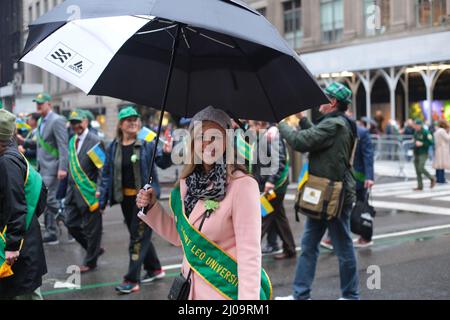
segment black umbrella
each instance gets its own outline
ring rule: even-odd
[[[68,0],[34,22],[30,27],[22,61],[37,65],[80,88],[88,94],[110,96],[157,108],[181,116],[190,117],[206,106],[211,105],[221,108],[238,118],[261,120],[277,122],[287,116],[328,101],[313,77],[296,54],[266,19],[240,1],[234,0]],[[163,112],[162,111],[158,133],[159,137]]]

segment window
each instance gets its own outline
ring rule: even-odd
[[[33,7],[31,6],[29,6],[28,11],[28,17],[29,19],[27,24],[31,24],[34,19],[33,16]]]
[[[283,2],[284,26],[284,36],[287,41],[292,48],[296,49],[300,47],[302,40],[303,36],[302,23],[302,19],[301,0],[293,0],[289,1]]]
[[[49,7],[48,0],[44,0],[44,13],[48,12],[49,11]]]
[[[447,8],[446,4],[446,0],[416,0],[416,19],[418,27],[426,27],[437,26],[441,25],[445,23],[446,13]]]
[[[390,0],[364,0],[364,17],[365,35],[370,36],[379,35],[385,33],[389,27],[390,23]]]
[[[37,2],[36,5],[36,18],[40,17],[41,13],[40,6],[40,2]]]
[[[322,42],[326,44],[340,41],[342,38],[344,23],[344,7],[343,0],[321,0],[321,22]]]

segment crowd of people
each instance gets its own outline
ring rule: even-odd
[[[291,296],[279,299],[298,300],[310,299],[320,245],[334,249],[339,260],[342,299],[359,299],[357,263],[354,246],[370,246],[371,239],[361,238],[353,245],[350,222],[355,202],[367,202],[370,190],[374,184],[374,156],[371,138],[371,122],[366,119],[355,122],[349,108],[352,92],[342,84],[334,83],[324,90],[331,103],[319,106],[323,117],[314,125],[303,112],[296,115],[299,120],[299,128],[293,128],[285,121],[278,124],[233,119],[225,112],[210,106],[197,113],[192,119],[183,119],[181,124],[191,135],[185,142],[189,157],[169,200],[172,213],[168,214],[159,202],[161,192],[156,167],[151,165],[155,149],[155,164],[163,170],[172,166],[173,141],[169,134],[162,145],[141,138],[139,134],[143,126],[141,116],[133,106],[126,106],[119,111],[116,137],[108,146],[91,126],[88,111],[79,109],[72,111],[67,120],[53,111],[51,95],[43,93],[36,97],[37,113],[28,115],[26,131],[14,114],[0,109],[0,170],[5,176],[0,181],[0,254],[0,299],[43,299],[40,290],[43,276],[47,271],[43,245],[59,244],[58,220],[64,223],[70,235],[85,250],[85,256],[79,267],[82,274],[96,270],[99,257],[106,253],[102,245],[103,215],[108,206],[120,205],[125,225],[129,233],[129,264],[122,283],[114,289],[121,294],[139,292],[141,283],[148,283],[165,277],[152,237],[153,230],[173,245],[183,247],[183,262],[180,276],[176,278],[169,295],[170,299],[273,299],[269,276],[262,267],[262,254],[273,253],[276,260],[295,259],[297,255],[294,237],[284,207],[284,200],[290,181],[290,159],[288,145],[294,151],[308,154],[308,180],[299,185],[296,202],[299,212],[307,215]],[[419,174],[425,173],[433,183],[445,181],[445,169],[449,169],[449,124],[441,120],[433,136],[417,120],[414,125],[416,166],[419,177],[418,191],[424,188]],[[228,130],[247,132],[255,137],[252,144],[244,139],[239,140],[245,163],[229,162],[227,155],[237,149],[226,140]],[[437,180],[425,171],[424,166],[431,145],[435,145],[436,155],[434,164],[438,174]],[[276,160],[275,170],[269,170],[272,164],[262,161],[258,149],[260,140],[269,145],[269,158]],[[262,215],[262,201],[272,208],[271,212]],[[45,229],[42,237],[38,217],[43,214]],[[222,134],[212,136],[204,133],[213,130]],[[262,247],[262,238],[267,235],[267,245]],[[278,245],[278,236],[283,242],[281,251]],[[140,276],[143,267],[146,276]]]

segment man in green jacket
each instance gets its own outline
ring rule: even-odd
[[[351,101],[352,92],[342,84],[334,83],[324,90],[330,100],[329,104],[320,106],[320,111],[323,115],[318,124],[314,125],[301,113],[296,116],[300,119],[301,130],[297,131],[284,122],[280,124],[279,129],[282,136],[293,149],[299,152],[305,153],[309,152],[309,174],[329,179],[333,181],[344,181],[345,197],[343,209],[338,218],[327,221],[307,218],[302,241],[302,253],[298,260],[296,273],[293,287],[294,295],[279,300],[310,300],[311,288],[314,278],[319,251],[319,244],[326,230],[328,230],[339,261],[342,298],[354,300],[359,299],[357,263],[350,231],[350,215],[356,198],[355,193],[355,182],[351,172],[350,162],[356,137],[356,124],[344,115]]]
[[[431,182],[431,188],[434,188],[436,184],[436,179],[425,169],[425,165],[428,158],[428,153],[429,149],[433,144],[433,136],[428,130],[423,127],[423,122],[420,120],[416,120],[415,125],[415,131],[414,138],[415,142],[414,153],[414,163],[417,176],[418,183],[418,187],[413,191],[423,191],[423,182],[422,175],[425,175]]]

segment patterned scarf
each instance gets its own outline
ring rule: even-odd
[[[197,167],[191,175],[186,179],[187,191],[184,201],[185,209],[187,217],[189,216],[199,200],[214,200],[220,202],[225,198],[226,193],[227,177],[225,164],[216,164],[212,170],[207,174],[201,167]]]

